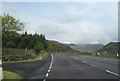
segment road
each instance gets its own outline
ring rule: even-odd
[[[94,67],[82,62],[83,61],[79,61],[72,58],[70,58],[67,56],[59,54],[52,54],[53,58],[53,63],[51,68],[46,77],[48,79],[117,79],[118,77],[110,73],[104,71],[98,68]]]
[[[82,56],[78,55],[80,56],[71,56],[71,58],[73,58],[77,60],[86,62],[86,63],[101,69],[110,71],[116,74],[120,74],[118,72],[118,62],[119,64],[118,60],[114,60],[105,58],[102,58],[90,56]]]
[[[45,77],[39,75],[44,75],[46,72],[48,68],[49,63],[51,60],[51,59],[50,55],[47,55],[44,60],[31,62],[27,62],[13,63],[3,63],[3,70],[11,71],[14,72],[18,73],[25,79],[29,79],[33,78],[33,79],[37,76],[39,76],[38,79],[41,79]],[[36,75],[34,75],[32,74],[37,73],[37,71],[40,73]],[[39,71],[40,68],[42,70]]]
[[[85,60],[85,57],[75,56],[68,55],[68,56],[63,54],[57,53],[56,53],[49,55],[49,56],[44,65],[42,65],[41,61],[21,63],[10,63],[6,64],[8,63],[3,64],[3,69],[6,70],[12,71],[16,72],[20,74],[26,79],[46,79],[44,80],[49,79],[47,80],[55,79],[118,79],[118,76],[115,75],[100,69],[92,66],[86,63],[81,61],[80,59]],[[102,61],[104,65],[104,61],[102,59]],[[104,81],[109,81],[107,80],[101,80]],[[113,80],[108,80],[111,81],[115,81]],[[96,59],[95,62],[97,62]],[[100,62],[98,65],[100,64],[101,66]],[[112,68],[112,63],[111,66]],[[97,81],[99,80],[95,80]]]

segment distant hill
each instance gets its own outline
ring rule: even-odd
[[[110,43],[106,45],[102,48],[96,51],[97,52],[99,52],[101,54],[107,54],[116,56],[116,55],[118,52],[118,42],[110,42]],[[119,43],[120,45],[120,42]],[[120,51],[120,50],[119,49],[119,51]]]
[[[70,47],[76,50],[83,51],[95,52],[97,50],[103,47],[105,45],[101,44],[69,44]]]
[[[54,40],[47,40],[49,44],[50,43],[54,43],[62,45],[67,49],[65,50],[69,50],[68,51],[72,49],[71,47],[66,44],[64,44]]]
[[[105,45],[101,44],[72,44],[74,43],[70,44],[64,44],[57,41],[52,40],[48,40],[48,43],[55,43],[60,44],[64,46],[66,46],[64,47],[68,50],[74,49],[82,52],[83,51],[95,52],[97,50],[103,47]]]

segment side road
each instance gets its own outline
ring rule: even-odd
[[[23,79],[28,79],[31,75],[33,73],[45,64],[46,62],[50,62],[51,60],[50,54],[49,54],[45,56],[45,59],[40,61],[41,60],[38,61],[26,62],[12,63],[3,63],[3,70],[5,70],[15,72],[19,74],[23,77],[25,78]],[[48,69],[47,67],[46,69]],[[46,70],[45,69],[45,71],[46,71]]]

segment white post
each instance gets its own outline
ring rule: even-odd
[[[41,53],[40,55],[40,61],[41,59]]]
[[[117,54],[117,59],[119,56],[119,54]]]
[[[97,54],[99,57],[99,52]]]
[[[3,72],[2,65],[2,61],[0,59],[0,81],[3,79]]]

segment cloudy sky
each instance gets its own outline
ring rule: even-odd
[[[3,2],[2,5],[2,12],[4,13],[8,13],[13,16],[17,19],[20,19],[21,21],[26,23],[26,27],[25,30],[29,32],[27,33],[31,33],[34,34],[35,32],[41,34],[45,34],[46,38],[50,40],[56,40],[63,43],[75,43],[79,44],[84,43],[90,44],[88,43],[101,43],[106,44],[112,41],[117,41],[118,39],[118,3],[116,2]]]

